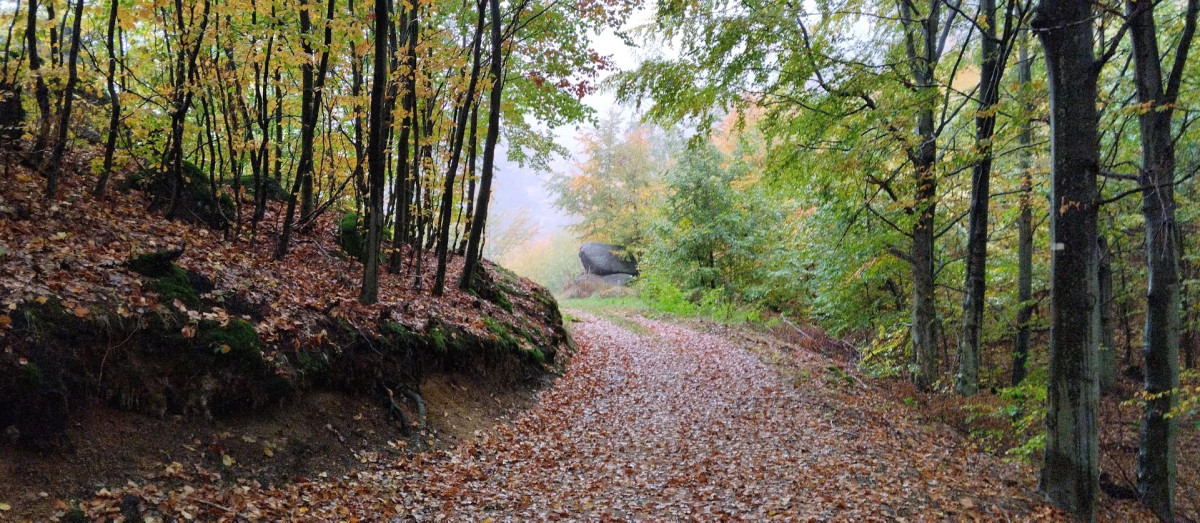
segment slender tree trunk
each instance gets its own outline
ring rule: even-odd
[[[1097,309],[1095,316],[1098,330],[1097,334],[1098,344],[1098,368],[1097,372],[1099,385],[1105,391],[1112,389],[1116,382],[1115,331],[1115,325],[1112,310],[1113,285],[1111,257],[1111,251],[1106,239],[1102,236],[1098,237],[1098,286],[1099,298],[1096,303]]]
[[[387,270],[393,274],[399,274],[403,259],[402,246],[409,240],[410,205],[411,201],[410,177],[419,176],[418,161],[414,160],[412,164],[411,175],[408,162],[409,154],[409,135],[419,136],[419,129],[412,129],[417,122],[416,111],[416,94],[417,76],[416,47],[419,37],[419,9],[413,9],[408,11],[405,61],[409,72],[406,79],[407,87],[403,98],[404,116],[397,141],[396,156],[396,175],[394,190],[396,196],[395,217],[393,229],[392,250]],[[416,158],[419,144],[414,142],[413,156]]]
[[[433,292],[436,297],[442,295],[445,281],[452,211],[454,181],[459,164],[464,140],[480,72],[482,34],[484,29],[485,13],[484,2],[480,0],[478,4],[478,14],[475,35],[472,43],[473,60],[466,92],[462,103],[458,109],[458,117],[452,138],[450,163],[445,178],[440,208],[440,220],[436,230],[438,235],[436,248],[437,262]]]
[[[94,195],[101,198],[105,192],[107,183],[111,176],[120,123],[121,109],[120,101],[116,85],[116,69],[117,61],[115,39],[119,5],[119,0],[112,0],[109,13],[106,42],[108,54],[108,63],[106,79],[107,83],[107,89],[110,101],[110,112],[109,127],[104,154],[104,162],[100,177],[94,190]]]
[[[1097,227],[1098,115],[1096,109],[1097,85],[1100,66],[1093,55],[1094,36],[1091,21],[1091,2],[1087,0],[1041,0],[1032,25],[1044,47],[1050,88],[1052,180],[1051,205],[1051,325],[1049,349],[1045,452],[1039,490],[1055,505],[1086,520],[1096,519],[1099,477],[1097,427],[1098,396],[1096,340],[1093,327],[1094,303],[1098,297],[1097,264]]]
[[[379,252],[383,230],[383,209],[386,161],[384,148],[385,144],[385,99],[387,79],[387,63],[388,47],[387,43],[388,13],[387,0],[375,0],[374,70],[371,91],[371,111],[369,116],[368,159],[368,172],[370,189],[368,211],[368,230],[363,280],[358,302],[366,305],[373,304],[378,300]]]
[[[472,109],[468,156],[467,173],[468,187],[465,199],[467,203],[466,216],[464,227],[464,235],[458,250],[465,253],[467,241],[474,218],[474,207],[476,196],[476,185],[477,179],[475,171],[478,145],[477,134],[478,113],[479,105],[477,102]]]
[[[37,18],[38,4],[37,0],[30,0],[26,29],[27,53],[29,60],[29,69],[35,83],[34,91],[35,99],[39,112],[39,120],[38,129],[30,156],[30,165],[36,168],[41,166],[48,137],[51,117],[50,94],[41,72],[41,66],[42,62],[38,53],[37,42]]]
[[[1172,133],[1172,118],[1182,76],[1196,26],[1197,0],[1190,0],[1173,68],[1164,85],[1152,3],[1127,1],[1127,15],[1133,51],[1135,84],[1139,102],[1148,106],[1138,117],[1143,159],[1138,180],[1142,187],[1142,208],[1145,224],[1147,276],[1148,282],[1143,351],[1144,361],[1144,390],[1150,397],[1144,410],[1137,461],[1137,488],[1144,504],[1166,522],[1174,519],[1174,493],[1176,482],[1177,420],[1167,415],[1175,405],[1179,380],[1180,286],[1177,257],[1174,190],[1175,148]]]
[[[970,396],[978,393],[981,359],[981,343],[984,307],[986,298],[986,273],[988,218],[990,198],[990,177],[993,158],[992,140],[996,122],[994,106],[998,103],[1001,82],[1010,39],[1006,25],[1003,42],[997,38],[997,10],[995,0],[982,0],[980,9],[987,21],[983,31],[981,49],[980,99],[976,116],[976,148],[980,158],[973,166],[971,200],[969,215],[968,236],[962,322],[958,351],[959,371],[956,380],[956,390],[961,395]]]
[[[282,184],[282,154],[284,122],[283,117],[283,110],[284,100],[282,88],[282,67],[276,66],[274,74],[273,84],[276,102],[275,105],[274,118],[276,135],[275,135],[274,160],[273,170],[276,181]]]
[[[905,27],[919,35],[920,49],[915,43],[916,38],[910,37],[907,41],[907,57],[913,68],[914,86],[921,105],[917,108],[917,136],[919,143],[910,153],[915,173],[915,187],[913,211],[916,215],[911,231],[911,254],[913,286],[912,309],[913,356],[917,368],[913,380],[918,387],[926,390],[931,387],[938,375],[937,348],[938,318],[936,313],[934,259],[937,176],[936,172],[937,154],[936,148],[937,134],[935,121],[934,70],[937,59],[936,54],[940,0],[930,0],[929,13],[923,13],[924,20],[916,20],[907,3],[901,3],[901,13]]]
[[[63,95],[63,103],[59,118],[58,133],[51,157],[43,170],[47,175],[47,181],[46,198],[54,198],[58,188],[58,179],[61,173],[62,162],[69,134],[71,114],[75,90],[78,80],[77,60],[79,52],[80,42],[81,22],[83,15],[83,0],[77,0],[75,7],[75,15],[72,29],[71,43],[68,58],[68,78]]]
[[[1032,188],[1033,160],[1031,149],[1033,141],[1032,115],[1027,115],[1018,139],[1022,151],[1020,159],[1021,175],[1020,210],[1018,221],[1018,301],[1017,324],[1018,331],[1014,343],[1014,350],[1012,374],[1012,385],[1019,385],[1026,378],[1026,364],[1030,349],[1030,323],[1033,311],[1032,294],[1032,255],[1033,239],[1032,210],[1033,192]],[[1028,55],[1027,44],[1022,40],[1019,51],[1019,81],[1022,90],[1028,89],[1032,81],[1031,68],[1031,59]]]
[[[303,91],[302,95],[300,155],[284,221],[283,230],[275,254],[275,259],[282,259],[287,253],[294,223],[298,192],[301,207],[300,218],[305,221],[311,214],[314,206],[313,197],[314,142],[316,127],[319,117],[324,84],[331,49],[334,0],[329,0],[324,23],[324,44],[320,62],[314,72],[313,59],[316,53],[308,39],[313,31],[308,0],[301,0],[300,21],[302,46],[308,58],[301,65]]]
[[[184,21],[184,6],[182,0],[174,0],[176,30],[179,36],[177,55],[173,76],[170,135],[164,165],[170,193],[169,200],[165,213],[168,218],[175,217],[181,189],[183,184],[182,175],[184,154],[183,145],[186,123],[186,117],[194,99],[194,94],[189,85],[197,75],[197,59],[205,37],[211,5],[210,0],[205,0],[197,29],[190,31]],[[194,45],[188,48],[187,36],[195,36]],[[193,17],[191,25],[197,23]]]
[[[493,81],[489,103],[488,128],[486,133],[483,157],[483,165],[480,180],[480,194],[475,219],[472,225],[464,261],[464,267],[458,285],[462,290],[471,290],[474,279],[474,274],[482,248],[483,230],[487,220],[492,180],[494,171],[495,155],[498,138],[503,85],[501,24],[499,0],[488,0],[490,7],[491,56],[490,73]]]

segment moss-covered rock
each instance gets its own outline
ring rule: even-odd
[[[184,161],[181,174],[183,184],[180,188],[174,217],[186,222],[197,223],[219,230],[226,228],[235,211],[235,204],[228,192],[218,187],[215,192],[212,178],[195,164]],[[171,183],[164,169],[146,168],[135,172],[118,185],[119,190],[137,189],[150,193],[153,208],[166,209],[171,203]]]
[[[213,321],[201,321],[196,332],[196,343],[205,348],[212,349],[214,353],[226,355],[236,358],[260,362],[262,361],[263,344],[254,326],[245,320],[239,319],[231,319],[227,324],[221,325]]]
[[[339,220],[338,227],[338,245],[349,257],[361,261],[364,259],[366,240],[363,225],[358,215],[354,213],[347,213]]]
[[[178,266],[172,264],[167,275],[151,280],[150,287],[157,292],[165,303],[172,303],[176,298],[191,308],[198,308],[201,304],[201,299],[189,276],[187,271]]]
[[[178,259],[184,252],[182,248],[177,249],[159,250],[154,252],[137,255],[132,257],[125,262],[125,266],[132,271],[145,276],[156,278],[170,276],[174,267],[174,261]]]
[[[265,193],[266,197],[269,201],[284,202],[288,201],[290,194],[282,185],[279,181],[272,177],[266,176],[261,181],[265,187]],[[238,181],[241,187],[245,188],[247,194],[253,195],[257,195],[257,188],[255,187],[253,175],[247,175],[241,177]]]

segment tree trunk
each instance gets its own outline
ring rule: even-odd
[[[41,73],[41,60],[38,53],[37,44],[37,32],[36,28],[38,0],[30,0],[26,29],[27,49],[30,73],[35,82],[34,92],[36,104],[39,111],[39,120],[38,129],[30,156],[30,165],[36,168],[40,167],[49,133],[49,128],[51,116],[50,97],[49,89]]]
[[[465,198],[466,204],[466,215],[463,227],[464,233],[461,243],[457,247],[458,251],[465,253],[467,241],[474,217],[474,209],[477,179],[475,172],[478,140],[477,135],[478,111],[479,104],[477,102],[472,108],[469,136],[468,140],[469,148],[466,176],[468,184],[467,191]]]
[[[407,20],[408,26],[405,60],[408,67],[407,88],[404,98],[405,115],[397,142],[397,178],[394,185],[396,194],[395,222],[393,227],[392,252],[389,262],[388,271],[393,274],[400,273],[403,259],[402,245],[408,243],[411,217],[412,184],[411,179],[419,175],[419,140],[414,139],[411,169],[409,167],[409,136],[419,137],[419,133],[416,103],[417,69],[416,47],[419,39],[419,10],[413,9],[409,11]]]
[[[386,159],[384,148],[386,140],[385,117],[385,91],[388,78],[387,67],[388,46],[387,41],[388,0],[375,0],[374,70],[371,91],[371,105],[369,118],[368,157],[369,195],[367,244],[365,250],[364,272],[359,302],[365,305],[373,304],[378,300],[379,252],[383,230],[383,203],[384,199]]]
[[[54,198],[58,188],[58,180],[61,173],[61,166],[69,134],[71,113],[75,89],[78,82],[77,60],[79,52],[80,42],[81,22],[83,15],[83,0],[77,0],[75,7],[75,15],[73,23],[70,49],[68,56],[68,78],[63,95],[63,104],[59,115],[58,134],[51,157],[43,170],[47,175],[47,181],[46,198]]]
[[[177,59],[173,74],[171,118],[170,134],[163,164],[170,192],[169,201],[164,214],[169,218],[174,218],[183,182],[182,177],[184,151],[183,147],[184,135],[186,128],[186,117],[194,99],[194,94],[189,85],[197,75],[197,58],[204,41],[211,5],[210,0],[205,0],[198,27],[193,35],[188,31],[184,21],[184,6],[182,0],[174,0],[176,30],[179,37]],[[194,46],[188,48],[187,36],[195,36]],[[194,17],[191,23],[195,23]]]
[[[1040,38],[1045,52],[1050,90],[1052,175],[1051,210],[1051,325],[1049,351],[1045,449],[1039,489],[1051,503],[1086,520],[1096,519],[1098,495],[1098,454],[1097,429],[1098,394],[1096,341],[1092,323],[1098,291],[1096,256],[1097,228],[1098,116],[1096,106],[1099,66],[1093,55],[1094,36],[1091,24],[1091,3],[1087,0],[1041,0],[1032,26]]]
[[[499,0],[488,0],[490,5],[491,21],[491,55],[490,72],[493,82],[489,103],[488,126],[486,135],[480,184],[480,194],[476,212],[476,218],[472,225],[464,261],[464,267],[458,284],[461,289],[468,290],[472,288],[477,262],[482,248],[483,230],[487,220],[494,166],[496,145],[498,140],[503,83],[502,60],[502,41],[501,41]]]
[[[120,122],[121,110],[120,100],[116,86],[116,68],[117,64],[115,38],[118,15],[119,0],[111,0],[106,37],[106,42],[108,54],[108,63],[106,79],[108,93],[110,101],[110,111],[109,128],[104,153],[104,162],[100,177],[94,190],[94,195],[101,198],[105,192],[107,183],[111,176]]]
[[[1148,106],[1138,117],[1143,159],[1138,180],[1142,187],[1142,210],[1145,220],[1145,237],[1148,284],[1144,334],[1144,390],[1150,397],[1145,406],[1141,429],[1137,465],[1137,488],[1144,504],[1166,522],[1174,519],[1174,493],[1176,481],[1176,452],[1177,420],[1166,415],[1175,405],[1179,378],[1180,286],[1177,257],[1174,190],[1175,148],[1172,133],[1172,115],[1197,18],[1197,0],[1190,0],[1174,65],[1164,87],[1152,3],[1127,1],[1127,15],[1133,51],[1135,84],[1139,102]]]
[[[1096,303],[1097,309],[1095,316],[1097,324],[1098,354],[1098,364],[1097,375],[1100,388],[1105,391],[1111,390],[1116,382],[1115,331],[1115,325],[1112,310],[1113,284],[1111,258],[1111,251],[1105,238],[1101,235],[1098,239],[1098,287],[1099,297]]]
[[[481,56],[481,43],[485,17],[484,2],[480,0],[478,4],[478,14],[475,35],[472,43],[473,60],[467,89],[462,102],[458,109],[458,116],[452,139],[450,161],[445,178],[440,207],[440,219],[436,230],[438,235],[436,248],[437,264],[432,292],[434,296],[442,295],[445,282],[446,268],[448,257],[453,198],[454,181],[460,161],[463,144],[480,72]]]
[[[973,167],[967,250],[962,322],[958,351],[959,371],[956,380],[956,390],[961,395],[970,396],[978,393],[981,359],[981,335],[986,294],[986,256],[990,191],[990,174],[992,162],[992,138],[995,126],[995,114],[993,109],[999,99],[1000,80],[1003,73],[1003,59],[1006,54],[996,37],[997,13],[995,0],[982,0],[980,10],[987,20],[982,37],[981,52],[980,97],[976,119],[976,148],[981,157]]]
[[[1033,244],[1032,205],[1033,193],[1032,189],[1033,163],[1031,148],[1033,140],[1032,123],[1032,115],[1028,115],[1019,136],[1019,141],[1022,151],[1020,160],[1021,174],[1020,212],[1018,220],[1018,301],[1017,324],[1018,331],[1014,343],[1014,349],[1012,375],[1012,385],[1016,386],[1022,382],[1026,376],[1026,365],[1030,348],[1030,322],[1033,310],[1032,297],[1032,248]],[[1026,90],[1031,83],[1031,62],[1026,45],[1026,41],[1022,40],[1019,52],[1019,84]]]
[[[315,131],[320,111],[325,75],[328,66],[332,36],[332,21],[334,9],[334,0],[329,1],[324,22],[324,43],[321,60],[315,71],[312,63],[316,52],[308,41],[312,28],[310,10],[308,0],[301,0],[300,19],[302,48],[308,57],[301,65],[303,95],[302,97],[300,151],[296,174],[291,191],[280,240],[275,253],[275,259],[282,259],[287,253],[295,218],[298,192],[301,206],[300,219],[306,220],[313,211],[313,163]]]
[[[917,13],[925,18],[918,21],[906,3],[901,3],[901,15],[907,30],[918,33],[921,43],[919,50],[911,36],[907,41],[907,57],[913,68],[914,87],[920,102],[917,112],[917,137],[919,144],[909,153],[915,172],[915,187],[913,211],[916,215],[911,231],[911,258],[913,283],[912,320],[913,353],[916,370],[913,380],[919,389],[928,390],[936,379],[938,372],[937,349],[938,318],[936,313],[934,259],[937,176],[936,172],[937,154],[936,148],[937,136],[935,117],[934,75],[938,34],[940,0],[931,0],[929,13]]]

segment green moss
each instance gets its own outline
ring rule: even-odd
[[[44,376],[40,367],[36,364],[32,362],[28,362],[19,367],[20,371],[19,378],[23,385],[29,388],[39,388],[44,382]]]
[[[287,201],[290,195],[288,191],[283,187],[279,181],[272,177],[268,176],[264,179],[266,198],[271,201],[283,202]],[[247,175],[241,177],[238,181],[248,194],[255,194],[256,190],[253,175]]]
[[[150,282],[150,287],[160,294],[164,302],[170,303],[178,299],[190,307],[199,307],[201,303],[199,296],[189,279],[186,271],[176,265],[172,265],[169,274],[166,276],[155,279]]]
[[[503,310],[509,313],[513,313],[513,307],[512,303],[505,292],[500,288],[498,288],[495,297],[495,303]]]
[[[338,226],[338,243],[342,250],[349,256],[355,259],[362,261],[365,254],[366,239],[363,230],[361,221],[358,215],[354,213],[346,213],[340,220]]]
[[[197,330],[196,342],[204,347],[210,348],[220,353],[226,353],[235,357],[261,360],[262,352],[262,342],[252,323],[239,319],[232,319],[224,326],[212,321],[202,321]],[[228,346],[228,352],[224,348]]]
[[[532,349],[525,349],[521,351],[526,357],[539,364],[545,364],[546,358],[544,352],[539,349],[536,348]]]
[[[428,338],[430,346],[436,351],[443,353],[449,352],[451,347],[451,337],[449,332],[441,326],[436,326],[429,330]]]

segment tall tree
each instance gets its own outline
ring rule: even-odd
[[[107,90],[110,101],[110,113],[108,133],[104,153],[104,162],[100,177],[94,190],[94,194],[98,197],[103,195],[108,181],[111,175],[119,129],[121,114],[121,106],[116,81],[117,57],[115,39],[118,18],[119,0],[112,0],[110,4],[106,38],[106,44],[108,55],[106,82]]]
[[[1179,381],[1180,291],[1176,240],[1178,232],[1175,221],[1175,149],[1172,120],[1189,52],[1195,32],[1198,7],[1197,0],[1188,0],[1184,26],[1169,74],[1164,80],[1154,17],[1155,2],[1128,0],[1126,9],[1133,52],[1135,85],[1139,103],[1144,105],[1138,117],[1142,156],[1138,180],[1142,187],[1142,210],[1145,221],[1145,244],[1148,279],[1143,351],[1144,359],[1144,390],[1149,396],[1143,415],[1137,463],[1137,488],[1143,502],[1165,521],[1174,520],[1174,500],[1177,420],[1167,415],[1173,406]]]
[[[170,131],[163,162],[162,162],[170,192],[166,213],[167,217],[174,217],[183,183],[184,146],[187,116],[194,100],[196,90],[192,87],[197,77],[197,59],[204,42],[209,20],[211,4],[210,0],[204,0],[201,13],[197,13],[194,4],[189,5],[190,20],[185,22],[185,8],[182,0],[174,0],[174,20],[177,40],[174,45],[175,51],[174,63],[171,68]]]
[[[1033,142],[1033,121],[1031,115],[1026,114],[1018,138],[1020,149],[1020,180],[1018,230],[1018,297],[1017,332],[1014,341],[1012,373],[1012,385],[1019,385],[1026,377],[1026,365],[1030,348],[1030,323],[1033,311],[1032,294],[1032,275],[1033,227],[1032,216],[1033,184],[1033,154],[1031,149]],[[1028,91],[1032,83],[1032,60],[1028,52],[1026,39],[1022,38],[1019,45],[1018,82],[1022,91]],[[1026,112],[1031,109],[1027,103]]]
[[[459,165],[469,118],[474,101],[480,70],[485,13],[484,0],[479,0],[477,22],[471,47],[473,54],[467,89],[457,110],[458,119],[455,123],[451,146],[451,156],[449,165],[445,176],[437,226],[437,241],[436,248],[437,264],[432,292],[436,297],[442,295],[445,281],[450,235],[454,182]]]
[[[935,224],[937,201],[937,144],[940,131],[936,118],[938,89],[935,74],[954,15],[954,10],[943,20],[943,0],[929,0],[925,11],[918,11],[916,2],[899,1],[900,20],[903,27],[905,56],[910,67],[913,90],[917,100],[915,146],[910,147],[907,153],[914,169],[915,179],[912,211],[915,217],[910,229],[911,247],[908,259],[912,266],[912,321],[911,326],[915,364],[914,382],[922,389],[930,388],[937,376],[937,337],[939,329],[935,298],[934,250],[936,238]]]
[[[275,254],[276,259],[282,259],[287,253],[294,223],[298,192],[301,205],[301,220],[308,219],[314,208],[313,200],[314,141],[326,76],[330,60],[332,40],[332,25],[335,1],[329,0],[323,22],[324,34],[321,57],[318,65],[314,67],[316,51],[311,40],[313,27],[308,0],[300,0],[300,11],[301,43],[306,58],[301,64],[302,86],[300,154],[297,164],[297,171],[291,190],[281,236]]]
[[[39,119],[33,147],[30,153],[30,165],[37,167],[41,165],[45,146],[48,139],[51,114],[49,89],[46,83],[41,70],[42,62],[38,50],[37,25],[38,0],[30,0],[25,34],[27,43],[26,52],[28,56],[30,73],[34,80],[34,94],[39,113]]]
[[[56,140],[51,156],[42,170],[47,174],[46,198],[53,198],[57,192],[58,182],[61,172],[61,166],[69,134],[71,113],[75,91],[79,79],[77,65],[81,36],[81,29],[83,14],[83,0],[77,0],[75,7],[75,14],[72,28],[71,43],[68,58],[68,79],[63,94],[63,103],[59,115]]]
[[[488,0],[490,7],[491,56],[490,61],[490,72],[492,83],[488,111],[488,126],[485,138],[482,169],[480,178],[479,193],[475,219],[472,224],[465,256],[463,270],[458,284],[461,289],[468,290],[472,289],[475,271],[482,248],[483,232],[487,219],[494,168],[496,147],[498,140],[503,84],[503,57],[500,25],[501,21],[499,5],[499,0]]]
[[[965,396],[975,395],[979,388],[979,369],[981,362],[981,338],[986,289],[986,275],[990,181],[993,158],[993,139],[996,123],[996,106],[999,102],[1001,83],[1007,58],[1014,40],[1013,21],[1017,0],[1008,0],[1003,31],[997,36],[997,9],[995,0],[981,0],[980,13],[983,21],[980,30],[982,34],[980,65],[979,100],[975,120],[975,147],[979,156],[972,169],[972,187],[969,213],[965,284],[961,330],[959,341],[959,370],[956,380],[956,392]]]
[[[374,35],[373,79],[372,79],[367,152],[369,185],[368,230],[364,271],[359,302],[368,305],[378,301],[379,252],[383,231],[383,208],[385,184],[386,155],[385,100],[388,77],[388,0],[375,0],[374,11],[375,22]]]
[[[1040,38],[1045,53],[1050,91],[1051,163],[1051,301],[1045,448],[1039,490],[1055,505],[1089,521],[1096,518],[1099,486],[1097,424],[1098,400],[1096,333],[1093,327],[1094,304],[1098,296],[1097,265],[1097,176],[1099,167],[1097,84],[1101,63],[1095,59],[1091,2],[1087,0],[1041,0],[1031,25]]]

